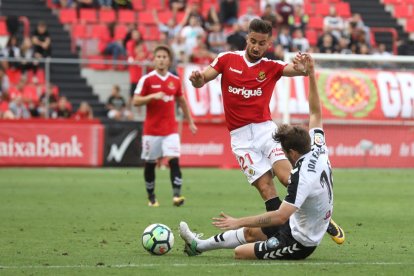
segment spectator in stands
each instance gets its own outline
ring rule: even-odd
[[[74,115],[74,119],[78,120],[93,119],[93,111],[91,106],[86,101],[82,101],[78,109]]]
[[[29,37],[25,37],[20,48],[20,53],[21,57],[20,68],[23,74],[23,78],[27,78],[27,71],[32,71],[34,75],[36,75],[38,70],[39,64],[39,62],[35,60],[36,61],[31,61],[31,60],[36,57],[34,55],[34,51],[31,39]]]
[[[120,92],[121,92],[119,85],[114,85],[112,91],[112,93],[107,102],[106,109],[107,107],[108,113],[108,118],[116,120],[132,120],[133,116],[132,112],[127,109],[126,102]]]
[[[112,9],[112,0],[98,0],[99,6],[104,9]]]
[[[76,5],[79,9],[82,8],[95,8],[96,6],[94,0],[74,0],[76,1]]]
[[[288,24],[288,22],[289,16],[293,15],[294,11],[294,9],[292,5],[288,3],[287,2],[286,0],[282,0],[277,4],[276,5],[276,15],[278,19],[278,26],[287,26]]]
[[[226,51],[227,47],[226,37],[219,22],[217,23],[211,27],[211,31],[208,35],[207,40],[209,46],[209,50],[214,53],[217,54]]]
[[[261,19],[269,22],[272,26],[274,29],[277,25],[277,19],[272,7],[271,4],[267,3],[265,7],[263,13],[261,17]]]
[[[376,50],[375,55],[385,56],[389,56],[393,55],[391,53],[387,51],[387,48],[385,44],[384,43],[380,43],[378,46],[377,51]]]
[[[328,32],[326,32],[319,38],[318,43],[319,52],[322,53],[333,53],[337,52],[337,40],[335,36]]]
[[[136,29],[134,30],[133,30],[131,34],[131,38],[126,44],[126,52],[128,56],[128,57],[133,56],[135,56],[135,47],[137,44],[141,44],[144,52],[147,53],[147,50],[144,43],[143,43],[144,41],[140,32]]]
[[[257,14],[256,15],[252,6],[248,6],[245,14],[239,16],[238,20],[239,24],[242,24],[246,21],[250,23],[251,20],[258,18],[260,18]]]
[[[186,63],[189,61],[189,57],[185,43],[185,38],[180,35],[178,35],[173,41],[171,44],[171,48],[173,52],[173,57],[174,59],[172,67],[179,63]]]
[[[187,52],[190,56],[191,55],[194,48],[197,44],[197,38],[201,36],[202,37],[204,38],[206,34],[205,33],[204,29],[201,27],[201,23],[198,17],[194,16],[190,16],[189,21],[189,25],[185,26],[182,30],[180,35],[184,37],[185,41],[186,49],[186,54]]]
[[[368,44],[364,43],[359,43],[355,53],[358,54],[365,55],[369,55],[371,54],[371,50]]]
[[[133,8],[131,0],[111,0],[113,1],[112,5],[114,9],[118,10],[119,9],[130,9],[132,10]]]
[[[184,11],[186,6],[186,0],[169,0],[169,7],[172,12],[173,10],[173,13],[176,13],[180,11]]]
[[[204,17],[201,12],[201,4],[198,2],[193,2],[192,4],[187,7],[186,12],[185,18],[187,18],[187,20],[185,24],[186,25],[190,24],[190,18],[193,17],[197,18],[200,23],[201,27],[205,28],[205,21]]]
[[[290,51],[290,50],[292,46],[292,37],[291,37],[289,28],[287,25],[283,25],[280,30],[280,32],[277,36],[275,43],[282,45],[283,47],[286,51]]]
[[[278,44],[273,49],[273,51],[270,51],[266,53],[266,57],[269,59],[278,60],[284,60],[284,56],[285,50],[282,45]]]
[[[120,57],[125,56],[126,56],[126,51],[123,45],[121,40],[118,40],[114,38],[114,32],[115,24],[109,24],[108,27],[109,32],[109,36],[105,38],[101,39],[101,43],[105,44],[103,52],[104,55],[109,55],[113,57],[114,64],[113,65],[113,69],[117,68],[116,64],[115,63]]]
[[[408,55],[410,54],[409,49],[409,48],[407,43],[408,42],[403,39],[399,39],[397,42],[397,54],[400,55]]]
[[[15,119],[27,119],[31,117],[28,109],[25,105],[24,103],[21,95],[19,95],[13,100],[9,103],[9,110],[12,112]]]
[[[4,95],[8,95],[10,86],[10,82],[5,70],[1,65],[0,67],[0,96]]]
[[[215,7],[213,6],[211,6],[208,11],[206,21],[205,28],[209,31],[211,31],[213,25],[221,23],[220,22],[219,16],[218,14]]]
[[[238,9],[239,5],[238,4],[238,0],[220,0],[220,8],[219,12],[221,23],[224,25],[233,25],[237,22],[238,16]]]
[[[345,27],[344,21],[342,17],[338,16],[336,10],[335,6],[331,6],[329,10],[329,15],[324,18],[324,24],[323,22],[324,31],[326,32],[330,32],[336,37],[337,41],[343,34]]]
[[[57,108],[53,111],[52,116],[52,118],[64,118],[66,119],[71,118],[72,112],[72,106],[68,100],[65,96],[61,96],[63,97],[60,97],[57,103]]]
[[[44,21],[40,21],[37,25],[37,26],[32,36],[32,42],[34,46],[34,56],[37,58],[47,57],[51,56],[51,40],[50,35],[48,31],[46,23]]]
[[[52,86],[48,85],[39,98],[39,103],[37,109],[38,116],[42,117],[43,118],[52,117],[54,112],[57,108],[58,99],[56,95],[53,92]]]
[[[191,62],[194,63],[199,64],[208,65],[213,61],[216,56],[216,54],[212,52],[209,51],[207,46],[202,37],[198,37],[197,40],[197,46],[195,47],[191,56]]]
[[[301,29],[296,29],[293,34],[292,45],[292,52],[299,52],[297,51],[303,52],[307,52],[309,48],[309,42],[307,38],[305,38],[303,33]]]
[[[306,27],[309,21],[309,17],[308,15],[304,13],[304,10],[302,5],[295,5],[294,8],[294,13],[288,17],[288,23],[290,27],[291,33],[292,33],[297,29],[301,29],[301,30],[304,34],[306,30]]]
[[[241,26],[240,26],[237,22],[233,24],[233,32],[227,37],[227,41],[228,47],[231,51],[244,50],[246,47],[246,38],[247,32],[243,30]]]
[[[349,47],[349,40],[347,38],[343,37],[341,37],[338,42],[338,53],[343,54],[352,54],[352,52],[350,48]]]
[[[132,54],[128,56],[128,61],[130,64],[128,68],[129,68],[130,81],[130,97],[132,97],[135,90],[137,84],[143,73],[142,65],[132,64],[135,62],[143,62],[149,59],[150,59],[147,49],[142,41],[140,41],[134,45],[133,53]]]
[[[9,102],[8,95],[6,94],[0,94],[0,119],[14,119],[14,116],[12,112],[10,111],[9,106]]]
[[[156,9],[154,9],[153,12],[154,20],[157,25],[160,32],[168,34],[167,35],[168,41],[171,43],[174,38],[178,36],[178,35],[182,29],[184,24],[184,19],[181,23],[177,23],[175,14],[174,16],[168,19],[167,24],[165,24],[159,20],[158,13]]]
[[[351,18],[347,21],[347,25],[351,24],[353,22],[355,23],[355,27],[363,32],[364,32],[366,38],[366,42],[369,46],[371,44],[370,41],[370,28],[367,26],[365,24],[362,19],[361,15],[358,13],[354,13]],[[344,29],[345,33],[348,28],[349,30],[349,27]]]
[[[10,36],[5,48],[3,50],[3,56],[7,58],[14,58],[19,59],[21,56],[20,49],[18,46],[17,37],[15,36]],[[16,68],[20,67],[18,62],[16,61],[12,62],[8,62],[9,69],[10,68]]]

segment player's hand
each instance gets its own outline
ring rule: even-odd
[[[204,79],[204,75],[198,71],[192,71],[191,75],[190,75],[189,79],[194,87],[198,88],[202,87],[205,83]]]
[[[163,92],[158,92],[153,94],[152,95],[153,99],[160,100],[162,100],[166,94]]]
[[[309,72],[306,70],[308,69],[306,63],[306,56],[310,54],[304,54],[300,52],[295,56],[295,57],[293,60],[293,68],[297,71],[303,73],[304,75],[308,75]]]
[[[197,134],[196,133],[198,130],[197,126],[193,123],[195,122],[190,122],[189,125],[190,130],[193,134]]]
[[[222,230],[234,230],[240,228],[240,227],[238,224],[238,219],[236,218],[234,218],[228,215],[223,212],[221,212],[220,215],[220,217],[216,218],[212,218],[213,222],[211,223],[218,228]]]

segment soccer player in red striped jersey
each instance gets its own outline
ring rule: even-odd
[[[156,161],[160,158],[167,158],[170,169],[170,177],[173,189],[173,204],[180,207],[184,202],[184,198],[181,194],[182,176],[179,164],[180,150],[180,138],[178,134],[178,126],[175,117],[175,101],[179,104],[189,124],[189,127],[192,133],[196,133],[197,128],[193,121],[185,99],[182,93],[181,82],[179,78],[168,71],[169,67],[172,62],[172,51],[167,45],[160,45],[155,48],[153,61],[155,69],[149,73],[141,77],[134,93],[133,104],[137,106],[146,105],[147,109],[146,118],[144,125],[142,141],[142,153],[141,158],[145,160],[144,171],[144,175],[149,202],[148,205],[154,207],[158,207],[159,205],[154,192],[155,188],[155,173]]]
[[[283,76],[291,77],[306,76],[304,60],[298,55],[291,65],[281,61],[271,60],[264,58],[264,54],[271,44],[272,26],[265,21],[256,18],[250,22],[248,34],[246,38],[247,44],[245,51],[227,52],[221,53],[203,72],[193,71],[189,79],[194,87],[200,88],[221,74],[221,87],[226,121],[231,137],[232,150],[238,161],[242,170],[250,184],[256,188],[265,202],[266,210],[271,211],[277,210],[281,203],[273,182],[274,174],[283,185],[287,187],[292,166],[286,157],[280,144],[271,138],[277,127],[272,120],[269,104],[276,82]],[[266,235],[271,236],[275,229],[270,227],[261,229]]]

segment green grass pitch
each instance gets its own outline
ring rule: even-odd
[[[414,275],[414,170],[334,170],[334,218],[346,231],[346,243],[341,246],[336,245],[326,236],[322,243],[308,260],[294,262],[266,261],[234,261],[232,250],[211,251],[199,256],[190,258],[183,254],[183,241],[179,238],[177,229],[180,220],[187,220],[191,228],[202,233],[207,237],[218,232],[211,224],[211,217],[218,215],[221,210],[235,216],[256,214],[264,211],[264,205],[256,190],[249,186],[239,170],[198,169],[183,169],[184,180],[183,193],[187,199],[185,205],[178,208],[173,206],[168,170],[157,170],[156,192],[160,203],[160,208],[151,208],[147,206],[142,169],[68,169],[58,168],[42,169],[2,168],[0,172],[0,275],[208,275],[329,275]],[[151,256],[142,247],[140,238],[143,229],[151,223],[163,223],[173,228],[176,242],[171,252],[164,256]],[[281,196],[285,196],[285,189],[277,183]]]

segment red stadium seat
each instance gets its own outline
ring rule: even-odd
[[[99,70],[105,70],[109,68],[109,65],[100,63],[88,63],[88,65],[87,66],[92,69]],[[102,56],[98,55],[99,56],[88,56],[88,59],[91,60],[98,60],[98,61],[102,60],[102,61],[106,59]]]
[[[349,3],[345,2],[341,2],[336,4],[336,10],[338,15],[346,18],[351,17],[351,11]]]
[[[411,16],[412,14],[410,9],[404,5],[397,5],[395,6],[394,7],[394,17],[399,18],[407,18]]]
[[[81,23],[96,23],[98,22],[96,10],[94,9],[81,9],[80,12],[80,17],[79,19]]]
[[[145,7],[143,1],[144,0],[132,0],[133,9],[136,11],[141,11],[145,9]]]
[[[382,3],[385,5],[389,4],[392,5],[398,4],[402,3],[402,0],[382,0]]]
[[[26,85],[23,90],[23,97],[24,101],[30,101],[34,103],[36,103],[39,101],[39,97],[37,93],[37,87],[33,85]]]
[[[306,30],[306,37],[308,40],[310,45],[312,46],[316,46],[318,38],[317,33],[315,30]]]
[[[406,23],[406,31],[409,32],[414,32],[414,19],[408,19]]]
[[[323,29],[323,25],[324,19],[323,17],[310,17],[309,19],[308,28],[314,29],[321,30]]]
[[[112,23],[116,21],[116,14],[114,10],[110,9],[103,9],[99,11],[99,22],[102,23]]]
[[[171,11],[167,10],[165,11],[158,12],[158,17],[161,22],[165,24],[167,23],[169,19],[173,16]],[[179,22],[178,20],[177,22]]]
[[[118,40],[120,39],[123,40],[128,32],[128,27],[123,24],[119,24],[115,27],[114,34],[114,38]]]
[[[210,9],[211,8],[213,7],[218,14],[219,12],[219,2],[217,1],[213,2],[203,1],[202,4],[201,8],[202,14],[206,19],[208,14],[208,13]]]
[[[132,23],[137,23],[135,15],[135,12],[131,10],[119,10],[118,13],[118,23],[127,23],[125,24]]]
[[[151,11],[153,9],[159,10],[163,10],[167,8],[168,8],[168,4],[166,5],[164,5],[164,1],[162,0],[144,0],[144,1],[146,5],[146,9],[147,11]]]
[[[330,4],[326,3],[317,3],[315,7],[315,13],[316,13],[320,16],[325,16],[329,15],[330,6],[331,6]],[[337,11],[338,13],[338,10]]]
[[[312,15],[314,14],[314,8],[313,10],[314,6],[310,3],[304,3],[303,8],[305,14]]]
[[[71,8],[65,8],[59,10],[59,18],[61,23],[64,24],[72,24],[77,23],[78,20],[76,10]]]
[[[72,37],[79,39],[84,39],[88,37],[87,29],[87,25],[83,24],[74,24],[76,25],[72,25]]]
[[[0,36],[3,36],[8,35],[7,27],[5,22],[4,20],[0,20]]]
[[[21,75],[21,71],[16,69],[7,69],[6,72],[7,75],[11,84],[16,84],[20,81]]]
[[[157,23],[154,20],[154,18],[152,12],[148,11],[144,11],[146,12],[140,12],[138,15],[138,21],[140,24],[144,24],[149,25],[153,24],[153,25]]]
[[[109,37],[109,30],[107,26],[108,25],[101,24],[97,24],[99,25],[92,25],[91,33],[90,37],[93,38],[98,39],[102,39],[107,40]]]
[[[146,40],[155,41],[159,41],[160,39],[160,32],[158,26],[150,26],[148,32],[147,30],[147,35]]]

